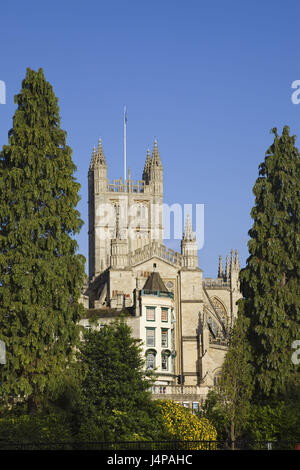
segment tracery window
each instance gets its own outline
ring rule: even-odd
[[[228,324],[228,317],[227,312],[222,302],[216,298],[213,298],[212,301],[213,306],[218,315],[222,322],[225,328],[227,328]]]

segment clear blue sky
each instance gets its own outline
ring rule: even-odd
[[[0,79],[5,81],[7,89],[6,105],[0,105],[0,145],[7,144],[7,132],[12,126],[12,118],[15,110],[14,95],[19,92],[27,67],[37,70],[42,67],[59,100],[62,127],[68,132],[68,144],[73,148],[73,158],[78,170],[76,176],[82,187],[79,208],[85,225],[78,239],[80,251],[88,257],[87,176],[92,149],[101,135],[108,166],[109,179],[123,176],[123,105],[127,105],[128,112],[127,145],[128,162],[134,180],[141,177],[147,150],[157,138],[164,169],[165,203],[205,203],[205,241],[203,249],[199,251],[199,262],[205,277],[216,277],[219,253],[224,256],[233,248],[239,250],[242,266],[248,255],[248,231],[251,225],[250,211],[253,204],[252,188],[258,173],[258,166],[272,141],[271,128],[289,125],[292,133],[299,136],[297,143],[300,148],[300,105],[291,103],[292,81],[300,79],[300,31],[299,24],[300,4],[298,0],[205,1],[199,0],[161,0],[51,1],[16,1],[2,3],[0,8],[1,24],[0,28],[1,46]],[[169,246],[179,248],[179,242],[174,240]]]

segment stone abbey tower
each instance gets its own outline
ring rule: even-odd
[[[93,150],[88,177],[89,189],[89,279],[82,299],[86,308],[86,318],[80,322],[89,329],[96,318],[96,327],[99,328],[122,314],[132,329],[133,335],[143,341],[143,352],[145,356],[145,367],[155,369],[156,381],[153,391],[153,398],[169,398],[196,409],[209,391],[216,383],[227,348],[229,333],[237,313],[236,301],[241,297],[238,280],[240,267],[237,250],[226,257],[225,270],[220,256],[216,279],[204,278],[198,262],[197,242],[190,217],[186,218],[180,253],[167,248],[164,244],[163,203],[163,167],[156,140],[152,153],[147,151],[142,178],[134,183],[129,170],[127,180],[117,179],[110,182],[107,177],[107,164],[100,139],[98,148]]]

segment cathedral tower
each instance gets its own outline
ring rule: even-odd
[[[157,141],[155,141],[152,156],[148,149],[142,179],[134,183],[129,170],[127,180],[115,179],[111,182],[107,179],[107,166],[100,138],[98,148],[93,150],[88,176],[89,188],[89,278],[93,279],[110,267],[123,266],[123,268],[130,265],[130,254],[154,241],[159,244],[163,244],[163,169],[158,149]],[[116,236],[116,225],[118,216],[118,236]]]

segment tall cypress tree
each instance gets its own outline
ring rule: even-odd
[[[42,68],[38,72],[28,69],[20,93],[14,97],[17,107],[13,120],[13,127],[9,132],[9,141],[0,154],[0,337],[6,344],[6,364],[0,368],[1,379],[0,396],[8,398],[22,397],[34,411],[37,407],[41,396],[49,391],[72,356],[78,337],[78,322],[83,308],[78,301],[84,276],[84,258],[77,253],[77,243],[72,237],[81,230],[82,222],[76,207],[79,200],[79,185],[74,179],[75,166],[72,160],[72,150],[66,143],[66,132],[60,128],[60,122],[58,102],[51,85],[46,81]]]
[[[299,368],[292,362],[292,342],[300,338],[300,169],[300,154],[295,145],[295,136],[290,136],[289,128],[284,126],[282,136],[278,135],[276,127],[272,131],[275,137],[273,143],[266,153],[264,162],[259,166],[259,175],[254,186],[255,204],[251,212],[254,223],[249,232],[250,238],[248,245],[250,254],[245,269],[241,270],[240,278],[243,297],[239,302],[239,313],[244,316],[247,327],[247,339],[255,372],[256,390],[264,397],[275,397],[286,393],[289,387],[299,379]]]

